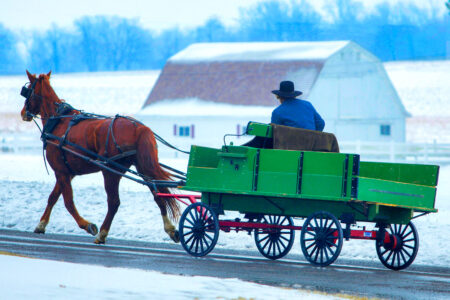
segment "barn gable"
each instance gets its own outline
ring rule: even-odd
[[[296,88],[302,91],[307,98],[328,57],[329,57],[344,47],[350,42],[344,41],[334,42],[301,42],[279,43],[222,43],[194,44],[170,58],[160,75],[144,106],[163,100],[190,98],[197,98],[208,101],[245,105],[261,105],[272,106],[277,105],[270,91],[278,88],[279,81],[295,78]]]

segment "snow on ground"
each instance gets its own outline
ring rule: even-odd
[[[46,206],[46,200],[54,185],[54,176],[46,174],[41,155],[25,155],[2,154],[0,158],[0,216],[0,228],[7,228],[28,231],[33,231],[39,220]],[[147,241],[173,243],[164,232],[159,210],[156,205],[146,187],[128,180],[122,180],[120,185],[121,205],[110,230],[110,237]],[[418,218],[413,221],[418,230],[420,242],[420,249],[414,264],[436,265],[450,267],[450,257],[448,253],[450,242],[448,235],[442,233],[450,232],[450,173],[450,166],[441,167],[436,206],[440,212]],[[81,215],[100,226],[103,221],[107,208],[102,178],[100,174],[93,174],[75,178],[73,183],[75,202]],[[67,233],[81,235],[87,235],[84,231],[78,228],[75,222],[65,208],[61,198],[54,208],[47,231],[53,233]],[[339,259],[360,259],[378,262],[373,241],[350,240],[345,242]],[[241,249],[257,251],[253,237],[243,233],[224,233],[220,232],[217,248]],[[181,159],[163,159],[162,162],[181,170],[186,170],[187,160]],[[298,235],[291,253],[302,255]],[[228,212],[223,218],[243,217],[234,212]],[[359,223],[369,229],[373,229],[373,223]],[[296,220],[297,224],[302,225],[302,220]]]
[[[12,256],[0,255],[0,264],[3,270],[8,270],[8,272],[0,272],[0,287],[2,299],[50,299],[171,299],[300,299],[316,300],[323,299],[344,299],[340,297],[324,295],[303,290],[272,287],[231,278],[227,279],[199,276],[189,277],[165,274],[153,271],[119,268],[113,268],[34,259]]]

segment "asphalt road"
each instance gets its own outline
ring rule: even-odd
[[[376,264],[359,261],[342,261],[325,268],[318,268],[311,265],[298,255],[288,255],[286,259],[271,261],[264,258],[256,251],[238,251],[222,249],[215,249],[208,256],[201,258],[194,258],[185,253],[180,245],[173,244],[142,242],[125,240],[109,239],[106,245],[96,245],[92,243],[92,237],[85,236],[46,234],[38,235],[33,233],[10,230],[0,230],[0,250],[31,257],[78,263],[101,265],[111,267],[123,267],[157,271],[172,274],[212,276],[222,278],[236,278],[268,285],[299,288],[322,291],[330,293],[343,293],[352,295],[394,299],[450,299],[450,268],[413,265],[406,270],[395,272]]]

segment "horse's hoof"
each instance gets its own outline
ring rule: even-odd
[[[98,234],[98,229],[96,225],[92,223],[91,223],[89,224],[88,225],[86,231],[89,233],[94,236]]]
[[[105,241],[102,241],[97,238],[96,238],[94,242],[96,244],[100,245],[101,244],[105,244]]]
[[[171,239],[176,243],[179,243],[180,241],[180,236],[178,230],[176,230],[173,232],[174,233],[170,235]]]
[[[44,234],[45,232],[46,227],[47,223],[48,222],[42,221],[36,226],[36,227],[34,231],[34,233],[40,234]]]
[[[40,228],[36,227],[34,231],[34,233],[41,234],[45,234],[45,230],[43,230]]]
[[[108,232],[105,230],[101,230],[97,237],[96,238],[94,242],[96,244],[105,244],[107,235],[108,235]]]

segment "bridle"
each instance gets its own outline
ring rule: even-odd
[[[31,88],[26,86],[30,83],[29,82],[24,85],[21,90],[20,95],[24,97],[26,99],[25,102],[25,112],[28,118],[29,117],[36,118],[37,116],[29,111],[30,102],[31,98],[35,96],[40,96],[38,97],[43,98],[41,95],[35,94],[35,87],[37,83],[38,79],[37,79],[31,84]]]

